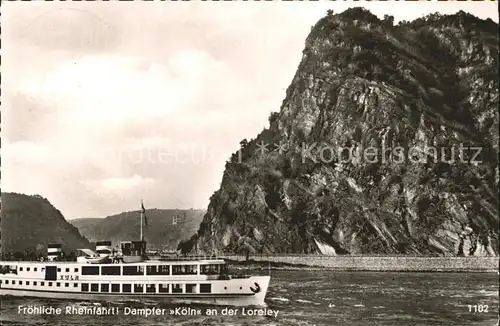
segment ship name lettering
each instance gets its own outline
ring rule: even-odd
[[[79,276],[67,275],[60,275],[60,280],[66,280],[75,281],[79,280]]]

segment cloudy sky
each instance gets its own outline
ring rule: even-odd
[[[339,12],[355,5],[364,5],[380,17],[389,13],[399,20],[410,20],[432,12],[453,13],[461,9],[483,18],[491,18],[498,22],[496,2],[477,3],[390,3],[321,3],[237,2],[233,3],[167,2],[110,2],[6,2],[2,4],[2,181],[2,191],[43,195],[69,219],[84,217],[100,217],[138,208],[142,198],[148,208],[206,208],[210,196],[219,186],[225,162],[243,138],[252,138],[266,126],[270,112],[278,111],[300,60],[306,37],[312,25],[330,9]]]

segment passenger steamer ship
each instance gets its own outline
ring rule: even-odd
[[[228,274],[227,262],[214,256],[183,256],[149,259],[146,254],[146,243],[142,237],[143,210],[141,214],[141,240],[121,242],[121,253],[115,254],[111,247],[111,241],[101,241],[96,244],[96,252],[89,249],[80,249],[76,262],[68,262],[58,261],[62,251],[61,245],[48,245],[47,261],[6,261],[0,262],[0,295],[99,301],[122,301],[142,299],[176,302],[242,306],[255,305],[263,305],[271,276],[233,276]]]

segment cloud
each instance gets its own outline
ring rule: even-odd
[[[2,86],[2,138],[11,142],[22,141],[38,141],[42,138],[46,138],[51,135],[47,134],[47,130],[56,130],[60,127],[60,120],[57,115],[57,111],[55,105],[48,99],[43,99],[37,98],[35,94],[30,94],[17,91],[13,91],[7,86]]]
[[[206,74],[215,74],[222,64],[216,62],[205,53],[195,50],[183,50],[172,57],[167,65],[137,57],[129,57],[117,54],[109,55],[92,56],[73,62],[61,62],[57,68],[35,79],[29,79],[19,86],[21,92],[46,100],[53,99],[67,123],[71,123],[77,128],[89,124],[93,127],[105,124],[108,128],[126,121],[138,121],[168,116],[173,112],[190,105],[204,83]]]
[[[123,34],[112,21],[106,18],[106,14],[102,15],[86,6],[80,6],[49,4],[36,4],[28,8],[16,5],[9,5],[4,8],[3,22],[9,27],[7,37],[7,41],[14,37],[17,42],[27,44],[41,48],[48,48],[60,50],[70,49],[77,52],[92,53],[113,49],[122,39]]]
[[[144,188],[152,186],[155,182],[155,180],[151,178],[146,178],[136,174],[130,177],[116,178],[107,178],[99,180],[94,180],[86,181],[82,182],[87,186],[91,188],[98,193],[110,191],[116,193],[121,193],[127,191],[137,190],[139,188]]]
[[[2,157],[8,157],[7,164],[14,160],[18,163],[26,163],[37,164],[46,162],[49,154],[44,148],[31,141],[19,141],[12,143],[4,141],[2,144]],[[14,166],[7,165],[7,168],[13,168]]]

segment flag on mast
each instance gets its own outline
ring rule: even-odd
[[[146,211],[144,207],[142,200],[141,203],[142,212],[144,219],[144,223],[146,227],[148,225],[147,220]]]

